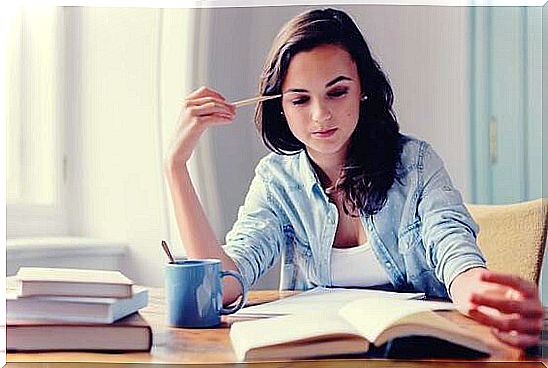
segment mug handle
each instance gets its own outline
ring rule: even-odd
[[[221,271],[221,278],[226,277],[224,276],[229,276],[233,277],[238,280],[242,287],[243,292],[239,304],[231,308],[226,308],[222,307],[220,313],[221,315],[225,315],[232,314],[236,312],[242,308],[245,304],[247,300],[247,287],[241,275],[238,273],[231,271]]]

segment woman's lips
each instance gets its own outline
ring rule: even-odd
[[[338,128],[333,128],[324,130],[321,131],[317,131],[312,133],[313,136],[321,138],[325,138],[329,137],[333,135],[337,129]]]

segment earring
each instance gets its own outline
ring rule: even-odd
[[[368,99],[368,96],[366,95],[362,95],[360,99],[362,101],[364,101]]]
[[[284,112],[282,111],[280,111],[280,115],[284,116]]]

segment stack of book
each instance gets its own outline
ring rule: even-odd
[[[21,267],[16,275],[8,278],[6,283],[7,351],[57,351],[61,350],[94,351],[149,351],[152,344],[152,331],[149,325],[137,311],[147,306],[148,300],[148,291],[143,287],[137,286],[120,272],[115,271],[53,268]]]

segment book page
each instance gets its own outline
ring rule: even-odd
[[[380,299],[366,298],[354,301],[341,308],[339,315],[350,323],[369,341],[376,341],[380,334],[401,319],[421,312],[437,310],[456,309],[455,305],[451,303],[434,302],[414,300]]]
[[[243,308],[232,316],[239,317],[248,317],[269,316],[284,315],[310,312],[312,307],[317,311],[328,313],[335,312],[349,302],[367,297],[372,298],[411,299],[417,299],[425,297],[423,293],[402,293],[376,290],[344,288],[331,288],[317,287],[297,295],[285,298],[269,303]]]
[[[18,296],[20,292],[20,288],[19,280],[14,276],[9,276],[7,277],[6,278],[6,299],[8,300],[12,300],[17,299]]]
[[[260,347],[272,346],[289,342],[295,342],[333,335],[352,335],[359,336],[355,328],[337,315],[337,313],[326,313],[315,311],[309,311],[309,313],[290,315],[235,323],[231,326],[230,335],[234,349],[238,357],[243,357],[248,350]]]

